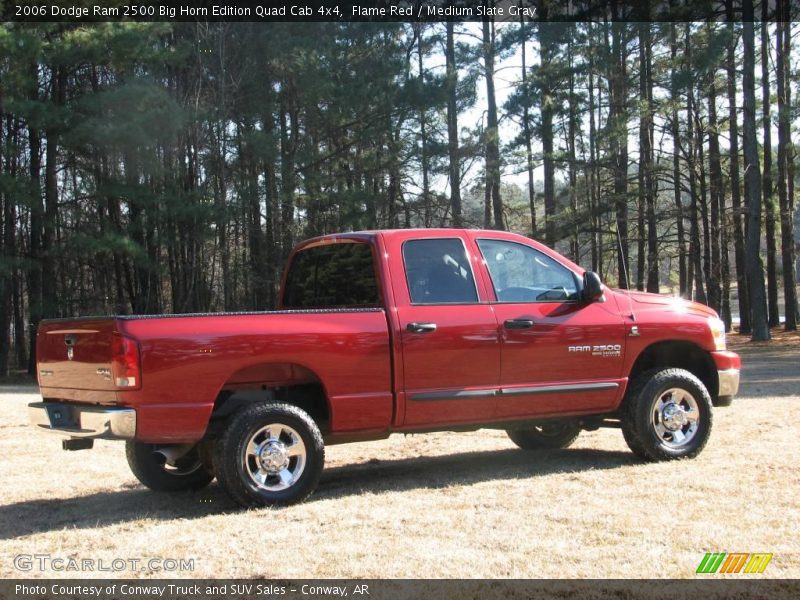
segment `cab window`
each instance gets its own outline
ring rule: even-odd
[[[554,302],[573,301],[578,299],[578,285],[576,277],[570,270],[543,253],[522,244],[501,240],[490,240],[484,239],[477,242],[488,268],[498,302]]]
[[[476,303],[478,299],[476,287],[471,267],[462,241],[456,237],[443,239],[431,239],[409,240],[403,244],[403,256],[408,286],[412,304]]]
[[[371,246],[365,243],[344,242],[316,246],[302,250],[294,256],[287,278],[283,300],[283,306],[288,309],[343,308],[368,308],[381,306],[380,296]]]

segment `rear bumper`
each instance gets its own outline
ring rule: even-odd
[[[74,438],[119,439],[134,439],[136,431],[136,413],[134,409],[129,408],[86,406],[57,402],[37,402],[28,405],[30,422],[39,429]]]

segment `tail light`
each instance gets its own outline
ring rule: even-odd
[[[118,334],[114,334],[112,340],[112,374],[114,383],[117,388],[126,389],[138,389],[141,384],[140,358],[138,345],[136,341],[132,339]]]

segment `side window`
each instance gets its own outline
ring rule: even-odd
[[[462,241],[456,238],[428,239],[406,241],[403,246],[403,255],[407,281],[412,304],[464,303],[476,303],[478,299],[474,278]]]
[[[283,301],[283,306],[288,309],[341,308],[380,307],[380,296],[376,278],[371,247],[364,243],[336,243],[317,246],[300,251],[294,256],[287,278]]]
[[[554,302],[574,300],[578,299],[578,287],[574,274],[565,267],[546,255],[530,247],[512,242],[497,240],[479,240],[478,244],[489,271],[498,302]]]

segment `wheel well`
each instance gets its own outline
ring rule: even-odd
[[[242,408],[256,402],[280,402],[296,406],[309,414],[323,433],[329,431],[331,414],[328,399],[321,381],[313,372],[299,365],[284,364],[280,365],[270,364],[245,368],[232,375],[223,386],[215,401],[211,416],[212,424],[219,423]]]
[[[677,341],[669,341],[654,344],[645,349],[637,358],[630,373],[630,382],[643,372],[658,367],[684,369],[695,375],[704,384],[713,399],[718,395],[718,377],[716,367],[708,352],[691,342]]]

